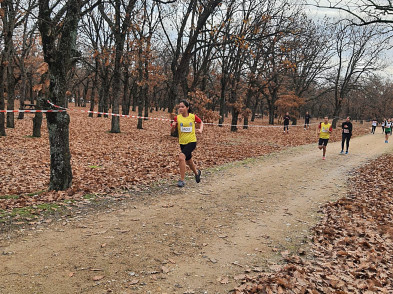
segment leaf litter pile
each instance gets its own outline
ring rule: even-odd
[[[72,187],[66,191],[47,191],[49,183],[50,170],[49,144],[45,116],[43,122],[41,138],[31,138],[33,113],[26,115],[24,120],[15,120],[15,129],[7,129],[7,136],[0,138],[0,180],[0,211],[52,202],[63,203],[68,200],[81,200],[86,195],[93,193],[97,195],[114,195],[118,193],[125,195],[130,191],[162,181],[176,181],[178,176],[178,167],[177,158],[179,151],[178,139],[170,136],[169,120],[144,120],[142,130],[137,130],[137,120],[133,118],[121,118],[121,133],[115,134],[110,133],[111,118],[90,118],[75,107],[70,109],[70,144],[73,179]],[[270,128],[252,127],[246,130],[239,128],[237,132],[231,132],[229,127],[205,126],[203,134],[198,134],[198,146],[193,155],[198,168],[203,169],[246,158],[264,155],[287,147],[317,142],[316,135],[316,124],[309,130],[304,130],[302,126],[290,127],[290,133],[284,135],[281,127]],[[354,136],[370,132],[366,125],[355,124]],[[151,117],[168,119],[169,115],[165,112],[152,112]],[[332,134],[331,141],[341,140],[340,130],[336,129]],[[266,120],[258,119],[253,124],[266,125]],[[231,120],[227,117],[226,122]]]
[[[236,288],[233,292],[237,294],[246,293],[385,293],[393,293],[393,189],[390,172],[393,168],[393,156],[386,155],[373,162],[359,169],[356,173],[356,177],[351,178],[349,191],[346,197],[323,207],[323,220],[315,227],[311,245],[311,257],[305,258],[295,255],[287,257],[284,265],[277,272],[261,274],[257,277],[245,276],[240,286]]]

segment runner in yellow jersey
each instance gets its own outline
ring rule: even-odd
[[[324,118],[324,121],[319,124],[318,131],[319,138],[318,147],[320,150],[323,149],[323,155],[322,159],[325,160],[326,152],[326,147],[328,143],[329,138],[332,131],[332,125],[329,123],[328,118],[326,115]]]
[[[192,113],[189,102],[186,100],[182,100],[179,104],[178,109],[180,114],[174,117],[174,121],[171,125],[173,132],[177,126],[178,131],[180,148],[181,148],[181,152],[179,155],[179,159],[180,179],[177,184],[178,187],[185,187],[185,177],[186,163],[194,173],[196,182],[199,183],[200,181],[201,171],[196,168],[194,163],[192,159],[192,152],[196,147],[196,143],[197,141],[195,132],[202,133],[203,129],[203,122],[199,117]],[[199,125],[199,128],[197,130],[195,124]]]

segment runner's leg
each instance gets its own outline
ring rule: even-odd
[[[348,152],[349,148],[349,146],[350,136],[347,136],[346,139],[346,152]]]
[[[343,152],[344,148],[344,143],[346,139],[346,138],[345,134],[342,134],[342,141],[341,145],[342,149],[341,147],[341,152]]]
[[[193,160],[191,159],[186,161],[187,164],[194,173],[196,176],[197,174],[198,173],[194,163],[193,164]]]
[[[184,153],[180,153],[179,156],[179,163],[180,173],[180,177],[181,181],[184,181],[185,177],[186,163],[185,157],[186,159],[186,157]]]

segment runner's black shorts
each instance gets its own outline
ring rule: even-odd
[[[180,144],[181,151],[186,157],[186,161],[190,160],[192,157],[192,152],[196,147],[196,142],[191,142],[187,144]]]
[[[323,146],[327,146],[329,139],[325,139],[319,138],[318,146],[319,145],[320,146],[325,145]]]

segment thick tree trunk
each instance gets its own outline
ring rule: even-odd
[[[234,132],[236,132],[238,130],[237,126],[239,114],[239,111],[234,108],[233,107],[232,114],[231,131]]]
[[[70,119],[68,113],[62,112],[57,113],[47,113],[47,122],[49,135],[50,147],[51,169],[49,190],[65,190],[71,186],[72,182],[71,155],[69,148],[69,125]]]

